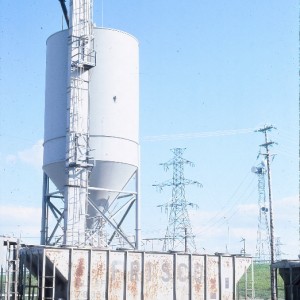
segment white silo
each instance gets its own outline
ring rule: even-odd
[[[87,205],[86,230],[91,229],[98,217],[108,212],[110,204],[115,201],[132,177],[137,177],[139,166],[139,74],[138,41],[132,36],[122,31],[100,28],[93,28],[93,41],[96,54],[96,65],[89,70],[88,104],[89,143],[91,160],[92,164],[88,186],[90,202],[94,205]],[[70,111],[68,107],[68,90],[69,86],[68,69],[68,31],[64,30],[54,34],[48,38],[47,44],[45,113],[44,154],[43,168],[45,173],[55,185],[62,194],[66,186],[66,152],[68,119]],[[135,222],[138,223],[138,215]],[[137,232],[139,227],[136,223]],[[138,201],[136,196],[136,206]]]

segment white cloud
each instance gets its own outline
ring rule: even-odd
[[[1,205],[0,216],[1,221],[8,222],[14,221],[12,220],[14,219],[19,221],[15,223],[24,223],[24,221],[26,221],[30,220],[32,224],[36,219],[36,214],[39,213],[40,215],[40,208],[34,207],[29,207],[10,205]]]
[[[14,163],[20,162],[33,166],[34,168],[41,169],[42,165],[43,157],[43,140],[38,140],[36,143],[29,148],[23,150],[18,152],[15,154],[10,154],[6,156],[6,161],[9,163],[16,164]]]
[[[254,204],[250,203],[252,204],[242,204],[238,205],[239,212],[243,214],[247,214],[249,217],[249,215],[253,216],[253,215],[257,216],[259,208],[258,209],[258,204]]]
[[[12,154],[10,154],[6,156],[6,161],[12,164],[15,164],[17,160],[17,156]]]
[[[250,203],[246,204],[240,204],[230,210],[203,210],[190,212],[190,217],[193,228],[193,232],[196,236],[199,249],[205,248],[207,252],[223,252],[226,248],[232,253],[239,253],[243,246],[241,240],[245,238],[247,253],[254,255],[256,246],[259,208],[257,203]],[[282,243],[281,249],[283,254],[281,258],[295,258],[298,251],[298,234],[299,195],[295,196],[279,199],[273,201],[273,211],[275,230],[275,238],[279,236]]]
[[[19,237],[26,242],[32,241],[28,243],[36,243],[39,239],[40,234],[41,214],[41,208],[37,207],[20,206],[8,205],[0,205],[0,229],[1,227],[0,235]]]
[[[274,204],[274,209],[286,211],[287,210],[293,209],[292,208],[297,210],[299,206],[299,196],[297,195],[295,196],[287,197],[282,199],[276,200],[274,201],[273,206]]]
[[[275,239],[280,238],[280,244],[279,244],[281,252],[290,258],[296,259],[299,252],[299,195],[295,195],[290,197],[274,200],[274,211],[273,215],[274,219],[274,233]]]

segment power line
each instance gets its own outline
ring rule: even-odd
[[[253,183],[254,179],[253,177],[246,187],[242,186],[246,183],[246,180],[250,177],[248,171],[247,173],[238,186],[222,207],[218,209],[218,211],[210,218],[206,222],[206,224],[198,234],[203,234],[214,229],[215,228],[220,227],[223,223],[225,216],[227,220],[231,219],[239,210],[238,204],[242,202],[242,199],[247,199],[252,195],[253,191]],[[220,224],[218,223],[223,222]]]
[[[212,137],[227,136],[239,134],[244,134],[253,133],[254,128],[249,128],[247,129],[241,129],[225,130],[221,130],[204,132],[184,133],[170,134],[151,136],[145,136],[142,140],[150,142],[161,141],[179,140],[186,139],[190,139],[201,138]]]

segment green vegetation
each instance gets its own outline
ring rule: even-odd
[[[267,300],[271,298],[270,277],[270,264],[254,263],[253,267],[254,279],[253,277],[254,283],[254,292],[253,290],[254,299],[262,299]],[[247,272],[241,279],[238,284],[237,290],[238,296],[238,300],[247,299],[247,295],[251,299],[252,291],[252,272],[251,265]],[[278,299],[284,299],[284,284],[282,279],[278,273],[277,279],[278,285]]]

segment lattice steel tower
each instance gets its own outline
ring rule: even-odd
[[[182,156],[185,149],[181,148],[175,148],[170,150],[175,154],[173,158],[167,162],[161,164],[167,172],[171,165],[173,168],[173,178],[159,184],[154,185],[160,190],[167,186],[172,186],[172,200],[169,202],[161,206],[165,207],[169,214],[168,219],[168,225],[166,231],[163,248],[164,251],[173,250],[179,250],[192,253],[196,251],[196,246],[187,207],[194,207],[196,204],[188,202],[185,197],[185,186],[192,184],[202,187],[202,185],[197,181],[189,180],[184,177],[184,165],[194,166],[193,163],[183,158]]]
[[[266,166],[268,182],[269,213],[270,221],[270,259],[271,265],[275,263],[275,259],[274,238],[274,232],[273,211],[271,181],[270,157],[270,150],[269,152],[270,147],[274,145],[276,143],[274,142],[269,140],[268,137],[268,132],[272,130],[272,129],[276,129],[274,126],[270,125],[264,125],[264,127],[257,130],[256,131],[264,134],[264,137],[265,143],[259,146],[265,148],[265,153],[261,153],[265,158],[267,164]],[[276,300],[277,298],[277,290],[276,269],[274,268],[270,268],[271,290],[271,298],[272,300]]]
[[[252,172],[256,174],[258,178],[258,206],[259,210],[258,219],[257,238],[256,247],[256,254],[255,256],[257,261],[260,262],[270,261],[270,233],[268,223],[268,207],[266,202],[265,183],[266,168],[264,162],[262,162],[257,166],[252,168]]]

